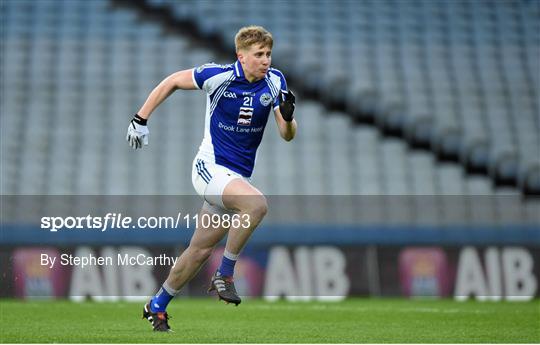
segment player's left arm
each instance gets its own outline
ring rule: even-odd
[[[285,141],[290,141],[294,138],[296,134],[297,124],[294,118],[295,102],[295,97],[291,90],[285,93],[280,91],[279,98],[279,106],[275,107],[274,110],[275,119],[279,130],[280,135]]]

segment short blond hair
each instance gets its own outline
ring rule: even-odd
[[[273,38],[271,33],[261,26],[247,26],[240,29],[235,36],[235,41],[236,53],[240,50],[247,49],[253,45],[257,44],[272,49],[273,45]]]

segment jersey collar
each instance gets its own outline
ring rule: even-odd
[[[235,73],[236,77],[242,78],[246,78],[244,76],[244,72],[242,68],[241,64],[238,59],[234,64]]]
[[[243,80],[249,83],[245,77],[245,75],[241,64],[238,59],[233,65],[234,65],[235,76],[241,80]],[[259,82],[266,79],[268,76],[268,71],[266,75],[267,76],[256,82]],[[254,83],[256,83],[255,81]]]

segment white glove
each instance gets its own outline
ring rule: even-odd
[[[146,125],[148,119],[144,119],[137,114],[136,114],[129,124],[126,139],[129,145],[134,149],[142,148],[143,145],[147,146],[149,141],[148,139],[149,135],[149,131]]]

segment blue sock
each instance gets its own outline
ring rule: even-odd
[[[166,308],[169,303],[174,297],[178,291],[176,291],[171,288],[165,283],[164,283],[155,296],[151,299],[150,304],[150,308],[152,312],[165,312]]]
[[[225,250],[223,256],[221,264],[218,270],[218,272],[220,275],[228,277],[232,277],[234,273],[234,267],[238,258],[239,254],[233,254]]]

